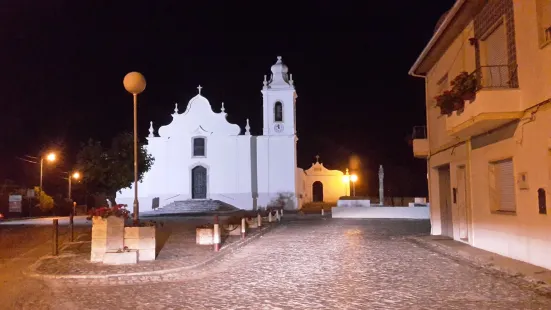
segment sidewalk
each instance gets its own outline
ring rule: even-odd
[[[169,281],[179,277],[178,272],[199,268],[217,260],[256,239],[279,225],[279,223],[271,223],[264,222],[262,229],[252,229],[248,231],[246,239],[242,240],[240,236],[227,236],[223,242],[221,250],[217,252],[213,252],[213,246],[206,245],[202,246],[196,244],[195,227],[212,221],[212,217],[196,217],[192,218],[169,217],[156,220],[163,225],[157,227],[157,257],[155,261],[141,262],[135,265],[105,265],[101,263],[92,263],[90,259],[91,243],[89,234],[79,236],[75,242],[64,245],[60,250],[60,256],[46,256],[40,259],[28,269],[26,275],[47,280],[56,280],[73,283],[79,285],[132,284],[136,283]]]
[[[551,295],[551,270],[547,269],[480,249],[458,241],[442,236],[417,236],[408,238],[422,245],[424,245],[444,254],[454,257],[465,259],[476,266],[491,271],[500,273],[513,279],[518,279],[529,282],[539,292],[547,295]]]

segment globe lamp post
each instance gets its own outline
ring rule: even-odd
[[[138,148],[137,125],[137,96],[145,90],[146,85],[146,81],[144,77],[141,73],[137,72],[130,72],[124,77],[123,82],[124,87],[127,91],[133,95],[133,111],[134,133],[133,131],[134,139],[134,192],[133,215],[133,221],[136,226],[139,222],[139,213],[138,190]]]

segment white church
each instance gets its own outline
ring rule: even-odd
[[[180,113],[176,103],[171,124],[158,128],[158,137],[151,122],[146,150],[156,160],[138,186],[139,194],[140,212],[147,212],[179,202],[208,201],[218,201],[242,209],[250,210],[270,206],[278,197],[285,196],[286,208],[299,208],[306,202],[334,202],[349,192],[348,184],[342,183],[343,171],[328,170],[317,160],[307,171],[297,167],[296,101],[297,95],[292,77],[279,56],[277,62],[271,68],[271,77],[268,82],[265,75],[261,92],[263,96],[263,135],[251,136],[248,118],[244,130],[240,126],[227,122],[224,104],[219,112],[214,112],[208,100],[201,95],[201,86],[198,87],[198,94],[190,100],[184,112]],[[116,198],[117,202],[133,206],[134,192],[132,188],[121,189]]]

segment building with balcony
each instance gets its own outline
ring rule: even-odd
[[[425,78],[426,102],[426,137],[413,137],[414,156],[428,160],[432,234],[446,236],[492,252],[551,269],[551,215],[547,208],[551,183],[551,0],[457,0],[453,7],[440,18],[432,37],[410,70],[410,75]]]

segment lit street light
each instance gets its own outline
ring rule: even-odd
[[[72,188],[72,179],[79,180],[81,176],[79,172],[74,172],[73,174],[68,176],[68,199],[71,200]]]
[[[43,190],[43,171],[44,159],[45,157],[48,162],[54,162],[56,159],[56,154],[52,152],[49,153],[45,156],[47,157],[41,156],[40,159],[40,176],[39,193],[38,197],[39,201],[39,205],[41,205],[41,194]]]
[[[144,77],[141,73],[137,72],[130,72],[124,77],[123,82],[124,87],[127,91],[133,95],[133,104],[134,140],[134,201],[133,212],[134,210],[133,218],[134,224],[138,224],[139,220],[139,213],[138,190],[138,148],[137,125],[137,95],[141,93],[145,90],[146,85],[146,81]]]
[[[346,169],[346,173],[347,174],[343,175],[342,180],[345,186],[345,196],[349,196],[350,188],[350,176],[348,168]]]

